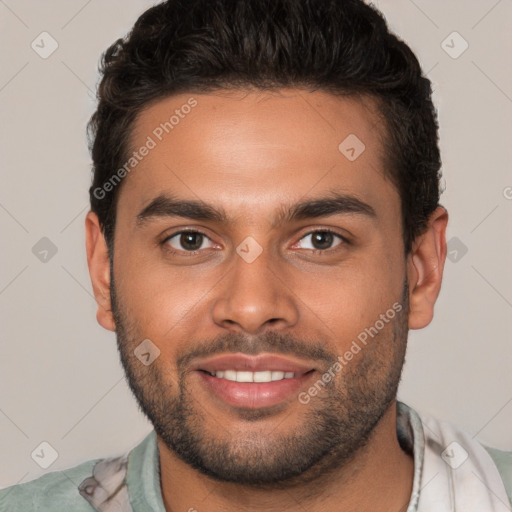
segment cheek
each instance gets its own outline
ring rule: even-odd
[[[186,327],[194,329],[197,324],[198,314],[204,318],[204,309],[208,300],[208,291],[213,289],[220,276],[218,271],[205,272],[200,270],[200,266],[173,267],[161,261],[156,261],[136,252],[132,251],[127,259],[119,258],[115,263],[116,287],[125,312],[136,324],[140,335],[156,340],[178,338],[185,333]]]
[[[300,299],[297,303],[302,308],[305,318],[316,324],[318,331],[334,339],[339,353],[345,350],[358,335],[378,323],[377,326],[384,336],[397,309],[401,304],[405,265],[396,257],[391,261],[381,250],[348,261],[337,268],[331,268],[320,276],[309,273],[303,273],[291,282],[291,288]],[[387,321],[383,328],[380,315],[384,315]]]

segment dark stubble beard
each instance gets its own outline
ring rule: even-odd
[[[178,390],[166,380],[165,362],[158,358],[149,366],[144,366],[134,354],[134,350],[145,337],[134,321],[125,315],[122,302],[117,295],[112,272],[111,288],[112,310],[115,322],[118,348],[129,385],[142,411],[153,425],[156,432],[172,452],[183,461],[203,474],[219,481],[234,483],[261,489],[290,488],[313,481],[325,481],[340,468],[345,466],[366,447],[376,426],[395,400],[404,361],[408,329],[408,286],[405,280],[401,300],[402,310],[366,345],[359,343],[361,350],[324,389],[322,396],[312,397],[308,404],[292,403],[291,408],[304,407],[303,422],[287,434],[280,434],[264,431],[258,434],[248,428],[245,435],[234,436],[227,432],[222,432],[220,422],[208,417],[189,391],[187,365],[193,358],[229,352],[290,354],[316,360],[328,370],[337,360],[338,355],[325,350],[323,342],[306,342],[270,330],[255,339],[232,333],[194,346],[183,351],[177,359]],[[267,410],[236,409],[240,419],[253,423],[272,413]],[[207,432],[220,432],[217,438]],[[212,426],[206,429],[209,420]]]

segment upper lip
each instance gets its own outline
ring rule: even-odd
[[[310,363],[272,354],[266,354],[255,356],[251,356],[239,353],[240,354],[228,354],[206,359],[200,360],[193,366],[193,370],[203,370],[212,373],[218,371],[232,370],[241,371],[249,371],[253,372],[270,370],[271,371],[277,371],[292,372],[296,374],[304,374],[314,369],[314,366]]]

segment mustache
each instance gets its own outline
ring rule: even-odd
[[[296,357],[315,360],[324,363],[328,366],[337,360],[337,355],[325,349],[325,343],[317,340],[302,340],[274,331],[268,331],[255,337],[238,333],[228,333],[218,337],[212,341],[196,344],[194,348],[181,355],[177,359],[177,368],[183,370],[196,358],[203,358],[226,353],[242,353],[248,355],[256,355],[263,352],[278,355],[292,355]]]

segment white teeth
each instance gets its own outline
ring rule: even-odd
[[[236,381],[239,382],[253,382],[253,373],[249,371],[237,371],[236,374]]]
[[[236,371],[232,370],[228,370],[224,371],[224,377],[222,377],[228,380],[235,381],[236,381],[237,373]]]
[[[284,377],[284,372],[280,371],[272,371],[272,381],[277,380],[282,380]]]
[[[294,372],[272,371],[260,371],[256,372],[246,371],[226,370],[224,371],[220,371],[212,372],[212,374],[218,378],[223,378],[227,380],[239,382],[257,382],[262,383],[294,378],[295,374]]]
[[[270,371],[260,371],[258,372],[254,372],[253,377],[253,381],[256,382],[270,382],[272,379],[272,372]]]

